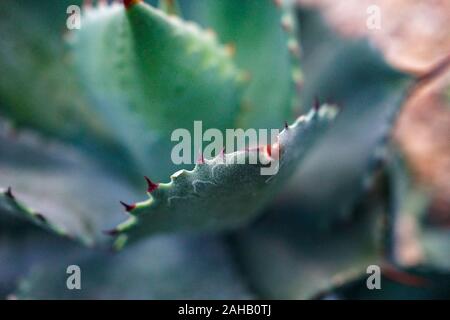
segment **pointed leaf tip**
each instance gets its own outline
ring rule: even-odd
[[[256,218],[260,208],[271,201],[281,187],[286,184],[292,172],[294,172],[302,159],[306,156],[307,150],[328,130],[331,121],[336,114],[323,105],[323,112],[317,113],[317,116],[300,118],[283,133],[280,133],[276,142],[269,144],[263,144],[225,155],[222,160],[216,157],[209,160],[206,156],[204,165],[197,165],[195,169],[190,171],[178,171],[170,176],[171,182],[167,184],[161,184],[158,190],[158,195],[136,205],[136,209],[127,219],[118,226],[121,236],[115,242],[115,247],[120,248],[145,236],[161,232],[201,232],[227,230],[238,228]],[[249,163],[242,165],[237,161],[250,159],[257,153],[262,156],[265,161],[254,164]],[[277,175],[275,180],[260,171],[270,163],[271,167],[281,169],[271,173],[267,172],[272,176]],[[230,216],[229,212],[240,212]],[[178,179],[182,174],[184,179]]]
[[[156,190],[159,186],[159,184],[153,182],[146,176],[144,177],[148,185],[147,192],[150,193],[151,193]]]
[[[15,199],[15,198],[12,192],[12,188],[10,187],[9,186],[5,193],[5,195],[11,199]]]
[[[40,213],[36,213],[35,216],[40,222],[45,223],[47,222],[47,220],[45,216]]]
[[[135,209],[136,207],[136,205],[135,204],[131,205],[124,203],[126,202],[120,201],[120,204],[124,207],[127,212],[129,212]]]

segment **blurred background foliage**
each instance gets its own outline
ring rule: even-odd
[[[234,48],[236,65],[249,73],[252,80],[243,102],[246,111],[238,123],[261,127],[281,127],[284,122],[310,109],[316,99],[340,105],[342,114],[320,144],[315,148],[276,199],[252,224],[235,231],[196,235],[163,235],[144,240],[117,254],[84,248],[68,239],[62,239],[8,214],[0,214],[0,295],[5,298],[131,298],[139,299],[220,298],[430,299],[450,297],[450,69],[446,66],[403,99],[411,79],[425,74],[450,55],[450,1],[356,1],[300,0],[296,15],[300,28],[302,79],[297,88],[301,99],[292,99],[289,54],[281,39],[282,30],[276,14],[253,11],[255,2],[193,0],[179,2],[183,17],[213,30],[220,41]],[[132,155],[116,140],[111,128],[91,114],[89,95],[79,86],[67,53],[66,7],[82,1],[58,0],[3,0],[0,8],[0,116],[14,121],[0,126],[0,187],[12,185],[23,200],[69,228],[68,234],[99,233],[122,219],[116,200],[125,199],[136,201],[142,197],[141,171],[122,173],[129,169]],[[68,291],[65,286],[66,266],[79,264],[85,275],[81,292]],[[379,263],[383,269],[382,290],[369,291],[366,287],[366,266]],[[374,4],[381,8],[381,30],[370,30],[366,27],[367,7]],[[156,174],[163,179],[172,168],[161,167]],[[274,108],[282,106],[284,112],[272,114]],[[393,121],[401,104],[398,121]],[[100,235],[85,238],[87,243]],[[74,215],[65,214],[68,207]],[[94,160],[102,155],[100,164]]]

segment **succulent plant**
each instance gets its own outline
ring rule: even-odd
[[[415,188],[398,148],[390,140],[391,130],[403,103],[423,80],[401,72],[385,63],[380,53],[364,40],[346,40],[329,29],[317,12],[297,8],[291,0],[213,0],[144,2],[139,0],[84,2],[80,30],[65,30],[66,8],[78,1],[3,0],[0,5],[0,141],[0,296],[27,299],[62,298],[175,299],[330,298],[450,298],[449,239],[447,230],[432,230],[415,240],[431,250],[418,265],[404,265],[395,256],[399,245],[396,233],[401,226],[405,206],[421,226],[428,227],[420,217],[427,210],[426,193]],[[220,133],[230,128],[280,129],[277,140],[250,149],[216,151],[212,158],[199,157],[196,165],[175,165],[171,160],[172,132],[180,127],[190,130],[198,119],[205,128],[216,128]],[[368,265],[379,264],[383,271],[383,290],[368,291],[364,284]],[[82,290],[69,290],[66,285],[67,266],[78,265],[82,273]],[[276,161],[279,172],[271,176],[261,175],[261,169]],[[246,164],[255,153],[268,163]]]

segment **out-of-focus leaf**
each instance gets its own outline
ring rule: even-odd
[[[346,1],[324,0],[297,0],[298,4],[318,8],[333,30],[348,37],[368,37],[374,45],[380,48],[389,63],[403,70],[410,70],[424,73],[449,54],[450,50],[450,39],[448,31],[450,27],[450,2],[446,1],[428,2],[393,0],[388,1],[382,0],[350,0]],[[368,27],[372,17],[375,17],[368,12],[380,12],[380,29]]]
[[[306,115],[301,117],[291,126],[285,128],[277,137],[278,141],[253,149],[218,155],[210,160],[206,159],[191,171],[183,170],[171,175],[171,182],[154,187],[148,200],[134,205],[129,209],[131,217],[112,231],[119,234],[115,246],[120,249],[126,241],[133,240],[158,232],[179,231],[215,231],[223,229],[239,227],[253,219],[262,207],[274,197],[310,149],[322,136],[336,115],[336,108],[325,105],[319,109],[312,110]],[[258,157],[253,165],[250,159]],[[269,174],[263,175],[263,167]]]
[[[341,115],[322,141],[312,150],[283,193],[278,204],[314,218],[321,224],[326,224],[334,219],[346,217],[362,193],[370,184],[374,170],[384,155],[385,143],[389,135],[394,120],[402,104],[405,92],[411,83],[410,79],[387,66],[376,52],[364,41],[348,41],[338,38],[323,26],[316,14],[311,12],[301,16],[305,52],[304,61],[306,80],[303,93],[304,105],[310,105],[315,96],[324,99],[330,98],[342,108]]]
[[[240,231],[231,240],[244,274],[249,278],[250,285],[260,296],[271,299],[306,299],[311,298],[323,291],[333,287],[336,282],[342,282],[365,271],[368,266],[380,262],[382,255],[382,216],[385,212],[385,204],[373,194],[365,203],[360,205],[354,215],[351,222],[334,226],[331,230],[319,228],[298,212],[286,211],[274,209],[266,214],[258,223]]]
[[[16,195],[13,194],[11,187],[7,187],[9,188],[0,191],[0,210],[1,214],[7,214],[13,217],[26,220],[42,227],[62,236],[67,236],[66,232],[60,228],[56,225],[49,223],[43,215],[29,208],[16,198]]]
[[[58,263],[61,258],[65,258],[69,249],[72,250],[78,247],[76,243],[66,238],[62,238],[24,220],[6,213],[0,210],[0,299],[6,298],[10,294],[17,288],[18,279],[28,273],[35,266],[45,262],[49,264]]]
[[[57,139],[77,145],[97,155],[102,155],[101,159],[106,163],[122,170],[125,162],[130,163],[126,153],[121,153],[120,146],[113,139],[109,128],[92,114],[86,95],[77,80],[71,62],[71,58],[67,53],[66,37],[68,32],[66,27],[67,9],[69,5],[82,3],[78,1],[63,0],[59,1],[5,0],[0,3],[0,67],[3,75],[0,79],[0,116],[8,118],[16,129],[32,129],[49,138]],[[133,166],[129,165],[131,177]]]
[[[33,134],[23,133],[15,137],[0,136],[0,185],[4,192],[11,187],[14,200],[3,192],[0,198],[0,208],[14,215],[34,222],[66,236],[76,238],[87,244],[106,239],[102,231],[108,229],[123,219],[119,202],[124,197],[133,197],[136,191],[125,178],[106,170],[94,162],[87,156],[70,147],[64,146],[58,143],[45,143]]]
[[[297,42],[297,30],[295,14],[290,0],[281,0],[278,7],[273,0],[249,0],[245,1],[235,0],[220,1],[199,0],[195,1],[186,1],[184,13],[190,18],[197,20],[203,25],[210,28],[217,34],[221,41],[228,43],[234,52],[237,65],[248,72],[250,77],[250,84],[245,93],[243,103],[244,113],[240,123],[246,127],[269,128],[278,128],[283,121],[287,121],[293,118],[292,105],[298,102],[297,97],[296,84],[300,85],[303,81],[299,63],[300,48]]]
[[[194,120],[202,120],[204,128],[216,128],[222,130],[233,127],[238,116],[243,84],[242,72],[237,69],[225,47],[221,46],[213,35],[207,32],[194,23],[186,22],[175,16],[168,16],[163,12],[142,2],[138,2],[126,9],[119,3],[87,9],[83,15],[83,27],[72,34],[72,44],[75,67],[93,105],[92,114],[114,130],[114,136],[129,153],[140,170],[157,179],[161,179],[180,167],[173,164],[171,157],[171,135],[174,130],[180,128],[192,129]]]
[[[47,134],[74,140],[80,139],[88,134],[104,135],[103,128],[96,122],[95,118],[89,116],[88,109],[83,93],[77,84],[64,52],[63,32],[65,27],[66,11],[68,1],[59,1],[51,6],[45,1],[40,2],[25,0],[5,0],[0,3],[0,65],[2,72],[2,76],[0,80],[0,114],[9,117],[15,125],[31,127]]]
[[[21,282],[20,286],[15,295],[18,299],[248,299],[254,297],[246,287],[231,260],[230,253],[220,240],[212,238],[190,238],[178,237],[158,237],[139,243],[118,254],[91,252],[82,251],[78,256],[69,256],[56,263],[37,265]],[[81,290],[68,290],[66,286],[67,276],[66,270],[69,265],[78,265],[81,270]]]

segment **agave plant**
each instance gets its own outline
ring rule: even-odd
[[[413,298],[450,297],[449,281],[448,233],[438,238],[421,265],[405,267],[392,254],[398,244],[395,234],[403,207],[409,205],[415,213],[426,211],[426,197],[408,184],[409,173],[396,146],[390,142],[390,133],[404,100],[422,81],[392,68],[366,40],[345,40],[331,31],[316,12],[298,9],[291,0],[161,1],[157,4],[139,1],[83,3],[80,30],[66,30],[67,8],[78,1],[3,0],[0,5],[0,111],[1,117],[0,178],[0,294],[5,298],[37,299],[48,298],[128,299],[231,298],[282,298],[293,299],[323,297],[356,298],[366,297]],[[281,129],[276,142],[250,149],[217,151],[213,158],[200,158],[195,165],[175,165],[171,160],[171,133],[178,128],[192,129],[195,120],[223,132],[228,128]],[[247,160],[253,152],[279,164],[278,174],[269,177],[259,174],[264,164],[237,164],[235,158]],[[380,265],[383,272],[383,291],[366,289],[366,270],[369,265]],[[68,267],[75,265],[81,269],[81,291],[67,288]]]

